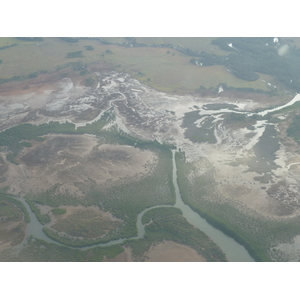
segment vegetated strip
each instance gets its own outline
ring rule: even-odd
[[[38,207],[36,207],[35,203],[33,201],[26,199],[26,201],[30,207],[30,208],[35,214],[39,222],[43,225],[50,222],[51,220],[49,215],[47,214],[41,214],[41,213]]]
[[[187,222],[185,218],[182,216],[182,212],[177,208],[155,208],[155,209],[147,211],[143,217],[143,222],[147,222],[151,220],[152,222],[145,226],[145,237],[138,240],[128,240],[124,243],[132,248],[132,252],[139,260],[145,252],[149,250],[150,246],[167,240],[173,241],[177,243],[186,245],[194,249],[208,261],[227,261],[225,255],[219,247],[204,233]]]
[[[100,120],[91,124],[88,124],[84,127],[80,127],[77,129],[75,129],[75,125],[67,122],[62,124],[58,122],[49,122],[48,124],[34,125],[26,123],[18,125],[0,132],[0,146],[6,146],[11,151],[7,156],[8,160],[13,163],[16,163],[14,159],[22,148],[25,146],[29,146],[29,144],[22,142],[25,140],[40,140],[40,137],[51,133],[70,134],[81,134],[85,133],[94,134],[100,134],[102,128],[106,123],[107,114],[104,114]]]
[[[300,115],[296,115],[293,119],[287,130],[287,132],[288,136],[292,137],[296,142],[300,144]]]
[[[104,238],[92,239],[83,239],[70,237],[65,234],[61,235],[60,235],[56,232],[53,230],[43,226],[43,230],[46,235],[53,240],[60,243],[61,244],[72,247],[78,247],[78,248],[82,247],[91,246],[99,244],[103,244],[112,241],[112,238],[108,237]]]
[[[200,205],[196,205],[191,201],[189,199],[188,181],[183,173],[183,168],[182,153],[176,153],[175,157],[177,166],[177,172],[178,184],[181,194],[183,201],[187,204],[210,224],[232,238],[237,242],[244,246],[248,251],[251,256],[257,261],[271,261],[271,259],[264,248],[259,244],[255,241],[245,232],[240,230],[235,226],[231,225],[227,222],[225,222],[222,218],[218,217],[215,213],[210,212],[205,209],[203,203]],[[200,199],[203,195],[202,196],[200,192],[199,197]],[[201,193],[205,193],[204,191]]]
[[[21,210],[24,216],[24,220],[26,223],[30,223],[30,217],[26,208],[23,203],[16,199],[7,195],[8,194],[0,193],[0,198],[1,200],[5,200],[11,203],[15,206],[20,210]]]
[[[28,244],[22,248],[20,252],[14,252],[9,249],[4,251],[0,252],[0,261],[5,262],[89,262],[99,262],[103,261],[104,257],[112,258],[124,251],[121,245],[116,245],[105,247],[97,247],[87,250],[73,249],[65,246],[61,246],[53,243],[49,243],[43,240],[31,236],[28,240]]]

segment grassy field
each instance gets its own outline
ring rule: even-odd
[[[0,66],[1,78],[10,78],[14,76],[26,76],[35,72],[46,71],[51,72],[55,71],[58,66],[62,66],[68,63],[78,61],[82,63],[105,62],[120,71],[129,73],[142,82],[158,90],[166,92],[187,93],[193,93],[201,86],[208,88],[216,88],[221,83],[225,83],[229,86],[244,88],[250,88],[268,90],[267,85],[259,80],[251,82],[242,80],[227,72],[225,66],[198,67],[190,63],[191,57],[173,49],[168,48],[148,47],[127,47],[116,45],[106,45],[101,43],[97,40],[89,40],[81,39],[76,43],[69,43],[57,38],[44,38],[43,42],[38,42],[24,41],[12,38],[0,38],[0,46],[18,43],[19,45],[11,48],[5,49],[0,52],[0,58],[3,62]],[[171,42],[177,45],[180,41],[182,46],[200,51],[209,51],[222,55],[224,51],[219,49],[215,46],[210,44],[210,39],[206,38],[195,39],[189,38],[183,40],[176,38],[167,39],[166,42]],[[65,58],[68,52],[82,51],[83,58]],[[95,49],[89,52],[85,46],[91,46]],[[153,41],[157,39],[153,37]]]
[[[245,81],[237,78],[226,70],[225,66],[198,67],[190,63],[190,57],[175,50],[168,54],[168,48],[149,48],[145,47],[133,48],[127,48],[118,46],[108,45],[114,54],[106,55],[104,59],[116,66],[119,66],[118,70],[131,73],[136,78],[142,82],[160,91],[178,93],[194,93],[200,86],[204,86],[205,88],[216,87],[221,83],[225,83],[229,86],[240,87],[246,87],[265,90],[268,90],[266,84],[258,80],[253,82]]]
[[[140,37],[135,39],[139,43],[144,43],[150,46],[154,44],[171,44],[175,46],[178,46],[189,49],[193,51],[198,51],[199,53],[202,51],[218,55],[226,55],[227,53],[218,47],[214,46],[216,45],[211,44],[211,41],[215,38],[205,37],[148,37],[146,38]]]

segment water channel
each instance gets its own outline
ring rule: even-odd
[[[173,155],[172,159],[173,165],[173,182],[175,189],[176,197],[176,201],[175,205],[159,205],[148,208],[142,211],[137,218],[137,227],[138,233],[136,237],[130,239],[138,239],[143,238],[145,231],[145,225],[142,224],[142,217],[149,210],[162,207],[174,207],[178,208],[182,211],[183,215],[189,223],[202,231],[210,237],[222,250],[225,254],[228,260],[233,262],[234,261],[238,262],[254,261],[245,248],[219,230],[207,223],[205,219],[201,217],[182,201],[177,181],[177,169],[175,159],[175,150],[172,150]],[[31,222],[27,224],[24,241],[16,247],[21,247],[26,244],[27,238],[31,235],[34,237],[44,240],[49,243],[61,244],[50,239],[43,231],[43,225],[39,222],[27,203],[24,198],[18,198],[25,206],[31,218]],[[124,237],[123,239],[113,240],[109,242],[92,246],[82,247],[79,249],[86,250],[95,247],[104,247],[122,243],[127,240]]]

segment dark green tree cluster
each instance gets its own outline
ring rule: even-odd
[[[52,208],[52,213],[55,214],[65,214],[66,213],[66,209],[54,208],[53,210]]]
[[[224,38],[218,38],[212,41],[212,44],[219,46],[223,50],[230,52],[229,56],[219,56],[212,54],[201,52],[197,57],[197,59],[191,59],[191,63],[196,64],[196,60],[206,66],[217,65],[224,65],[237,77],[249,81],[256,81],[259,77],[257,73],[262,73],[274,76],[276,79],[287,87],[296,91],[300,91],[300,74],[299,70],[300,66],[300,50],[293,47],[290,47],[287,53],[281,56],[278,53],[279,47],[283,45],[283,41],[279,40],[280,44],[274,43],[272,38],[242,38],[238,37],[232,38],[222,37]]]
[[[66,58],[77,58],[84,57],[82,53],[82,51],[75,51],[71,52],[68,52],[66,56]]]
[[[67,42],[71,43],[75,43],[79,41],[79,38],[73,37],[61,37],[60,39]]]
[[[35,72],[28,74],[30,75],[15,76],[8,78],[0,78],[0,84],[2,84],[15,81],[20,81],[34,78],[38,77],[39,74],[45,74],[49,72],[45,71],[37,71],[39,72]],[[1,59],[1,61],[0,64],[2,61]]]
[[[288,136],[292,137],[296,142],[300,143],[300,115],[296,115],[287,130],[287,132]]]
[[[24,219],[25,222],[28,223],[30,222],[30,217],[26,208],[23,203],[16,199],[4,193],[0,193],[0,201],[6,201],[11,203],[12,204],[23,213]]]
[[[93,78],[89,77],[90,78],[86,78],[85,81],[85,86],[92,86],[94,84],[95,80]]]
[[[92,51],[94,50],[94,47],[90,45],[84,47],[87,49],[85,50]]]
[[[43,41],[43,38],[41,37],[16,37],[17,39],[27,41],[41,41],[39,42]]]
[[[13,47],[18,45],[19,44],[15,43],[10,45],[0,47],[0,50],[2,50]]]
[[[261,89],[256,89],[248,87],[243,88],[239,88],[231,86],[229,86],[225,83],[220,83],[220,87],[221,85],[224,90],[234,90],[243,92],[254,93],[262,93],[266,94],[273,95],[277,92],[275,90],[267,91],[265,91]],[[203,86],[202,88],[204,88]],[[200,88],[201,90],[201,87]]]

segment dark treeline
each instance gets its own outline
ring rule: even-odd
[[[82,52],[83,51],[76,51],[72,52],[68,52],[66,56],[66,58],[74,58],[83,57]]]
[[[16,37],[17,39],[27,41],[41,41],[39,42],[43,41],[43,38],[41,37]]]
[[[9,48],[14,47],[18,45],[19,44],[15,43],[10,45],[0,47],[0,50],[3,50]]]
[[[287,132],[288,136],[293,137],[299,144],[300,142],[300,115],[296,115],[287,130]]]
[[[60,37],[61,40],[71,43],[75,43],[79,41],[79,38],[73,37]]]

